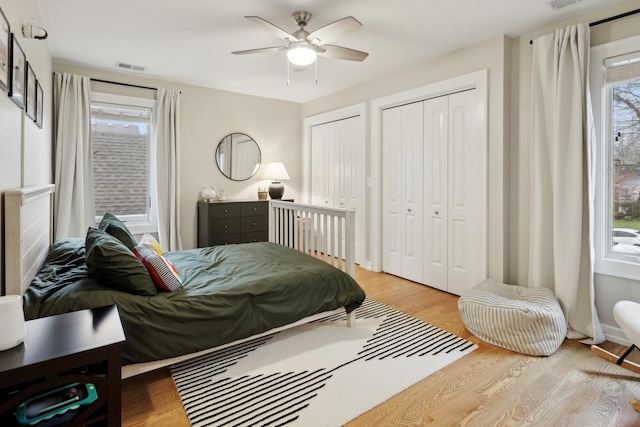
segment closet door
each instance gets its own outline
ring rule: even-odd
[[[402,217],[402,149],[402,107],[383,110],[382,116],[382,193],[383,225],[382,246],[383,250],[382,259],[382,270],[394,275],[402,276],[402,238],[403,234]]]
[[[364,170],[365,148],[364,138],[360,116],[348,118],[313,126],[311,130],[311,163],[310,167],[311,203],[317,205],[328,207],[347,208],[356,210],[355,227],[355,255],[356,263],[361,263],[364,258],[364,205],[365,185]],[[326,248],[329,253],[334,253],[336,241],[332,245],[334,249]],[[341,243],[344,250],[344,239]],[[320,234],[325,230],[318,230]]]
[[[449,95],[449,158],[448,162],[449,174],[448,193],[449,197],[448,220],[448,257],[449,261],[448,284],[448,291],[458,295],[477,284],[486,277],[486,227],[486,185],[486,157],[487,147],[478,143],[477,133],[478,123],[476,91],[472,90]]]
[[[476,90],[470,90],[424,101],[425,147],[424,157],[426,170],[425,179],[425,249],[424,284],[458,295],[486,278],[486,147],[479,145],[477,135],[478,124]]]
[[[311,203],[315,205],[326,206],[333,206],[333,195],[334,173],[332,166],[332,158],[334,151],[334,123],[328,123],[312,127],[311,156],[312,161],[311,174]]]
[[[365,220],[364,216],[365,176],[364,166],[365,148],[362,126],[360,117],[354,117],[334,122],[334,132],[336,140],[336,155],[335,159],[336,165],[335,192],[335,207],[353,209],[355,210],[355,251],[356,263],[360,264],[364,257],[364,240]],[[342,243],[344,248],[344,239]]]
[[[448,221],[448,133],[449,129],[448,96],[428,100],[424,102],[424,163],[425,167],[424,196],[425,203],[424,278],[424,283],[432,287],[446,291],[448,290],[447,280],[448,274],[448,237],[447,233]]]
[[[401,173],[402,179],[402,219],[403,229],[402,236],[403,242],[402,265],[403,277],[418,282],[423,282],[423,224],[424,220],[423,199],[423,172],[424,168],[423,161],[423,102],[402,106],[402,153],[403,157]]]
[[[423,280],[423,116],[423,103],[415,103],[383,111],[383,260],[383,271],[419,282]]]

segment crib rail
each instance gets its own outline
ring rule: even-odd
[[[340,269],[355,278],[355,211],[351,209],[329,208],[318,206],[271,200],[269,218],[269,241],[292,248],[321,259]]]

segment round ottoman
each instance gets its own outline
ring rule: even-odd
[[[554,353],[562,343],[566,335],[567,329],[566,321],[562,310],[552,291],[545,288],[527,288],[499,283],[489,279],[482,282],[460,296],[458,306],[462,319],[467,329],[475,336],[491,344],[514,351],[535,356],[548,356]]]

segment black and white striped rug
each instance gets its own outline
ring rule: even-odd
[[[172,366],[171,372],[188,416],[193,426],[339,426],[376,406],[394,395],[476,349],[477,345],[371,299],[367,299],[357,311],[355,327],[347,328],[344,314],[336,315],[242,343]]]

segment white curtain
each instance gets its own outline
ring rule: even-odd
[[[531,207],[529,286],[551,288],[554,292],[564,310],[568,325],[568,338],[588,338],[586,342],[598,343],[605,340],[595,309],[593,275],[593,248],[591,232],[593,227],[594,173],[591,145],[594,141],[588,78],[590,37],[588,24],[577,24],[533,40],[532,100]]]
[[[90,78],[66,73],[56,73],[54,88],[54,139],[55,151],[54,182],[56,186],[54,228],[55,238],[70,237],[85,237],[88,226],[95,226],[95,216],[91,137],[90,108]]]
[[[157,105],[157,130],[156,134],[157,142],[156,165],[157,170],[158,230],[159,243],[164,248],[171,251],[182,249],[179,226],[180,220],[180,199],[179,140],[180,130],[179,126],[180,118],[180,91],[160,88],[158,92]]]

